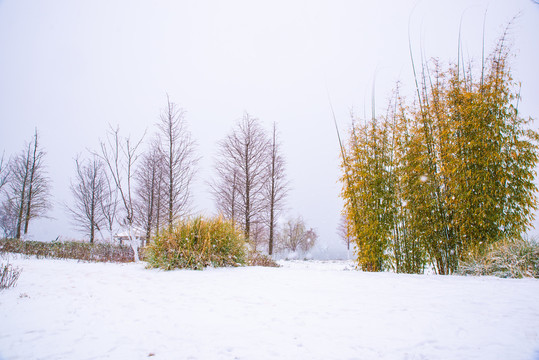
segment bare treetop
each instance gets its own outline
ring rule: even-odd
[[[169,227],[179,218],[188,214],[190,210],[191,200],[191,185],[198,161],[198,159],[195,155],[195,143],[192,139],[184,118],[185,113],[184,110],[171,101],[167,94],[167,105],[166,109],[162,111],[158,125],[159,131],[159,136],[161,144],[160,148],[162,152],[164,172],[167,174],[163,177],[165,184],[165,191],[168,205],[167,212],[167,219]]]

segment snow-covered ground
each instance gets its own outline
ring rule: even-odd
[[[539,281],[449,276],[422,276],[357,272],[349,262],[283,262],[282,268],[231,268],[200,271],[172,271],[146,270],[143,264],[100,264],[71,261],[12,258],[10,263],[25,268],[16,287],[0,292],[0,359],[356,359],[538,359],[539,351]]]

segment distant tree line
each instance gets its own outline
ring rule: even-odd
[[[160,115],[155,132],[144,141],[145,136],[135,139],[123,136],[118,128],[110,128],[97,150],[89,150],[85,156],[78,155],[74,161],[76,173],[70,185],[73,202],[64,205],[74,227],[90,241],[111,241],[116,237],[129,242],[135,249],[148,243],[163,230],[170,231],[178,221],[193,215],[191,187],[198,168],[199,157],[196,153],[196,144],[188,130],[184,110],[167,97],[167,105]],[[277,251],[308,251],[315,243],[317,236],[313,229],[307,229],[302,218],[290,219],[287,224],[281,222],[289,184],[286,178],[285,165],[276,124],[268,135],[257,119],[245,113],[243,117],[220,143],[215,163],[215,177],[208,183],[218,211],[225,219],[234,221],[254,248],[272,255]],[[45,215],[50,208],[50,183],[43,162],[45,152],[41,149],[37,129],[34,137],[19,154],[8,160],[0,160],[0,191],[1,195],[0,224],[4,237],[23,238],[27,233],[30,220]]]

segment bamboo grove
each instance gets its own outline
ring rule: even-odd
[[[368,271],[392,270],[397,272],[420,273],[429,265],[439,274],[450,274],[458,269],[459,260],[479,254],[495,243],[520,239],[530,225],[537,205],[534,171],[538,161],[538,134],[528,128],[532,119],[523,119],[518,112],[519,86],[512,78],[509,64],[510,50],[504,35],[488,58],[481,63],[481,72],[475,75],[470,64],[464,68],[461,62],[444,68],[437,60],[422,64],[420,71],[416,76],[417,99],[410,105],[400,94],[398,85],[385,115],[362,122],[354,121],[342,153],[342,196],[345,201],[344,212],[348,221],[348,230],[356,245],[358,267]]]

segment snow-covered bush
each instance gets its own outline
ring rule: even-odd
[[[5,263],[0,263],[0,290],[6,289],[15,286],[18,279],[22,271],[22,269],[15,267],[8,263],[4,264]]]
[[[220,267],[225,266],[238,266],[245,265],[247,261],[246,241],[242,233],[231,221],[227,221],[220,217],[205,219],[201,217],[181,221],[170,231],[164,231],[145,249],[144,258],[151,267],[168,270],[179,268],[202,269],[208,266]]]
[[[518,240],[510,242],[501,242],[492,246],[484,255],[479,255],[473,256],[465,261],[461,261],[459,265],[459,273],[463,275],[491,275],[506,278],[517,278],[530,277],[539,278],[539,242],[531,240]]]

